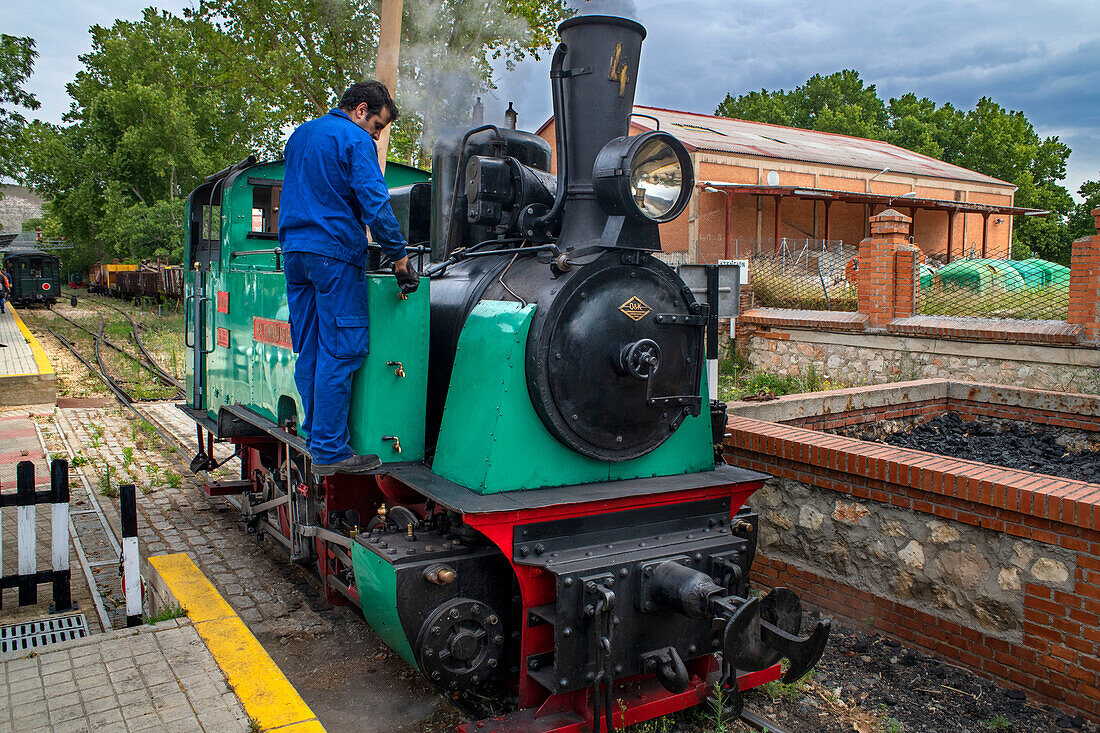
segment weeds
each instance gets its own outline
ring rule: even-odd
[[[134,463],[134,447],[128,447],[123,449],[123,464],[128,470]]]
[[[261,725],[258,721],[250,716],[248,719],[248,724],[250,733],[258,733],[262,730]]]
[[[178,605],[163,608],[157,615],[143,617],[144,624],[155,624],[164,621],[185,617],[187,614],[187,609]]]
[[[115,467],[105,462],[103,472],[98,475],[98,482],[101,496],[102,495],[112,499],[118,498],[119,495],[118,488],[112,484],[112,478],[115,472]]]
[[[719,382],[719,398],[725,401],[732,401],[755,395],[770,394],[777,396],[839,389],[853,386],[847,383],[833,380],[823,377],[814,364],[809,365],[804,373],[780,375],[755,369],[747,364],[743,365],[734,361],[728,361],[723,364],[729,371],[720,371]]]
[[[811,691],[813,684],[813,672],[810,671],[800,679],[787,684],[777,681],[771,681],[761,685],[760,690],[772,700],[776,701],[780,699],[790,702],[797,700],[800,696]]]
[[[997,714],[984,722],[984,726],[990,730],[995,731],[1007,731],[1011,730],[1011,724],[1002,714]]]
[[[71,463],[74,467],[81,467],[89,464],[90,460],[79,451],[73,456]]]
[[[164,474],[164,479],[166,483],[170,488],[175,489],[180,488],[182,481],[182,476],[170,470],[166,470]]]
[[[701,722],[708,727],[708,733],[728,733],[736,719],[728,712],[729,702],[720,682],[715,682],[704,706],[699,706],[697,714]]]

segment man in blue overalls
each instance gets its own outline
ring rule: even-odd
[[[287,282],[292,344],[298,355],[294,378],[303,402],[302,428],[308,434],[315,475],[367,472],[381,465],[378,455],[355,455],[349,445],[348,419],[352,378],[368,351],[367,288],[364,271],[368,240],[363,227],[367,227],[392,263],[402,291],[415,291],[419,278],[407,259],[404,239],[392,210],[388,191],[378,161],[375,141],[387,124],[398,117],[398,110],[386,87],[377,80],[353,84],[343,95],[338,108],[295,129],[285,147],[286,172],[281,197],[279,233]]]

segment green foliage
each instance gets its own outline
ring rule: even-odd
[[[381,0],[351,0],[336,3],[323,0],[202,0],[197,9],[184,11],[185,17],[203,21],[207,30],[201,44],[226,66],[226,77],[239,89],[252,90],[270,100],[275,127],[300,123],[330,110],[350,83],[374,76]],[[390,158],[422,167],[428,164],[422,145],[423,129],[434,131],[455,123],[460,115],[468,121],[475,94],[492,88],[492,62],[503,61],[505,68],[549,48],[557,24],[571,13],[562,0],[405,0],[403,12],[398,89],[392,91],[402,112],[391,133]]]
[[[170,470],[165,470],[164,475],[164,480],[170,488],[176,489],[180,487],[182,482],[182,476]]]
[[[134,463],[134,448],[128,447],[123,449],[123,458],[124,466],[128,468]]]
[[[118,498],[119,494],[118,487],[112,484],[112,478],[115,473],[115,467],[105,462],[103,471],[98,474],[98,481],[101,495],[112,499]]]
[[[1011,725],[1007,718],[1001,714],[996,714],[984,722],[984,726],[990,730],[995,731],[1007,731],[1011,730]]]
[[[706,726],[707,733],[729,733],[737,719],[728,712],[729,702],[720,682],[715,682],[705,704],[696,708],[699,721]]]
[[[1070,241],[1083,237],[1091,236],[1097,233],[1094,216],[1091,212],[1100,207],[1100,175],[1097,180],[1084,182],[1077,192],[1085,200],[1076,206],[1071,214],[1067,225]]]
[[[880,721],[881,730],[885,733],[905,733],[905,728],[904,724],[894,718],[889,716],[885,716]]]
[[[66,255],[66,267],[79,267],[101,259],[167,256],[177,262],[182,248],[183,197],[212,171],[221,169],[255,151],[278,152],[278,127],[270,124],[268,99],[233,88],[218,60],[203,52],[198,43],[214,32],[203,20],[180,18],[148,8],[139,21],[117,21],[110,27],[91,27],[92,51],[79,57],[84,67],[66,88],[74,101],[63,125],[35,122],[27,129],[27,182],[51,202],[49,215],[59,222],[62,233],[73,241],[74,249]]]
[[[1027,250],[1044,259],[1068,264],[1071,242],[1084,225],[1083,209],[1074,207],[1073,200],[1063,184],[1070,149],[1056,137],[1041,138],[1023,112],[1007,110],[991,99],[982,97],[971,110],[964,112],[948,103],[941,105],[910,93],[883,103],[873,85],[866,85],[855,70],[845,70],[826,76],[816,75],[791,91],[754,91],[735,98],[728,94],[716,111],[718,115],[887,141],[889,143],[1003,180],[1017,186],[1014,205],[1050,211],[1048,218],[1014,216],[1013,237],[1021,252]]]
[[[34,111],[40,107],[40,102],[23,87],[32,73],[34,61],[38,54],[33,38],[0,34],[0,179],[7,177],[17,178],[20,172],[23,142],[23,131],[26,124],[25,118],[17,111],[6,109],[5,105]]]
[[[724,401],[735,401],[750,396],[769,394],[779,396],[837,389],[852,386],[847,384],[830,380],[822,376],[814,365],[810,364],[805,371],[793,374],[776,374],[758,370],[750,365],[732,365],[728,362],[720,363],[719,384],[719,398]]]
[[[144,616],[143,622],[150,625],[169,620],[186,617],[187,613],[187,609],[178,605],[163,608],[158,614],[151,616]]]

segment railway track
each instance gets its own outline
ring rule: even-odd
[[[182,397],[185,390],[184,385],[161,367],[147,350],[142,341],[139,332],[139,327],[130,314],[114,305],[109,305],[109,307],[117,311],[126,317],[131,326],[131,330],[134,342],[152,370],[159,375],[165,383],[175,386],[180,392]]]
[[[57,316],[96,339],[97,360],[102,366],[102,361],[98,358],[99,344],[104,343],[108,346],[153,374],[157,380],[166,386],[175,388],[178,392],[177,397],[182,398],[184,394],[184,385],[161,367],[147,350],[138,333],[139,327],[130,315],[113,306],[107,306],[119,312],[126,317],[130,324],[132,338],[140,353],[144,359],[138,357],[104,336],[105,324],[102,314],[99,334],[94,332],[82,324],[56,310],[51,311]]]

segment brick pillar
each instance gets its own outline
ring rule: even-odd
[[[1071,324],[1080,324],[1083,329],[1081,336],[1084,341],[1095,343],[1100,342],[1100,208],[1093,210],[1098,234],[1088,237],[1083,237],[1073,242],[1070,267],[1071,273],[1069,296],[1069,308],[1067,321]]]
[[[858,272],[857,298],[859,312],[868,316],[868,328],[882,328],[893,319],[915,315],[919,271],[917,258],[919,250],[908,242],[912,219],[890,208],[870,218],[871,237],[860,242],[857,262]]]

